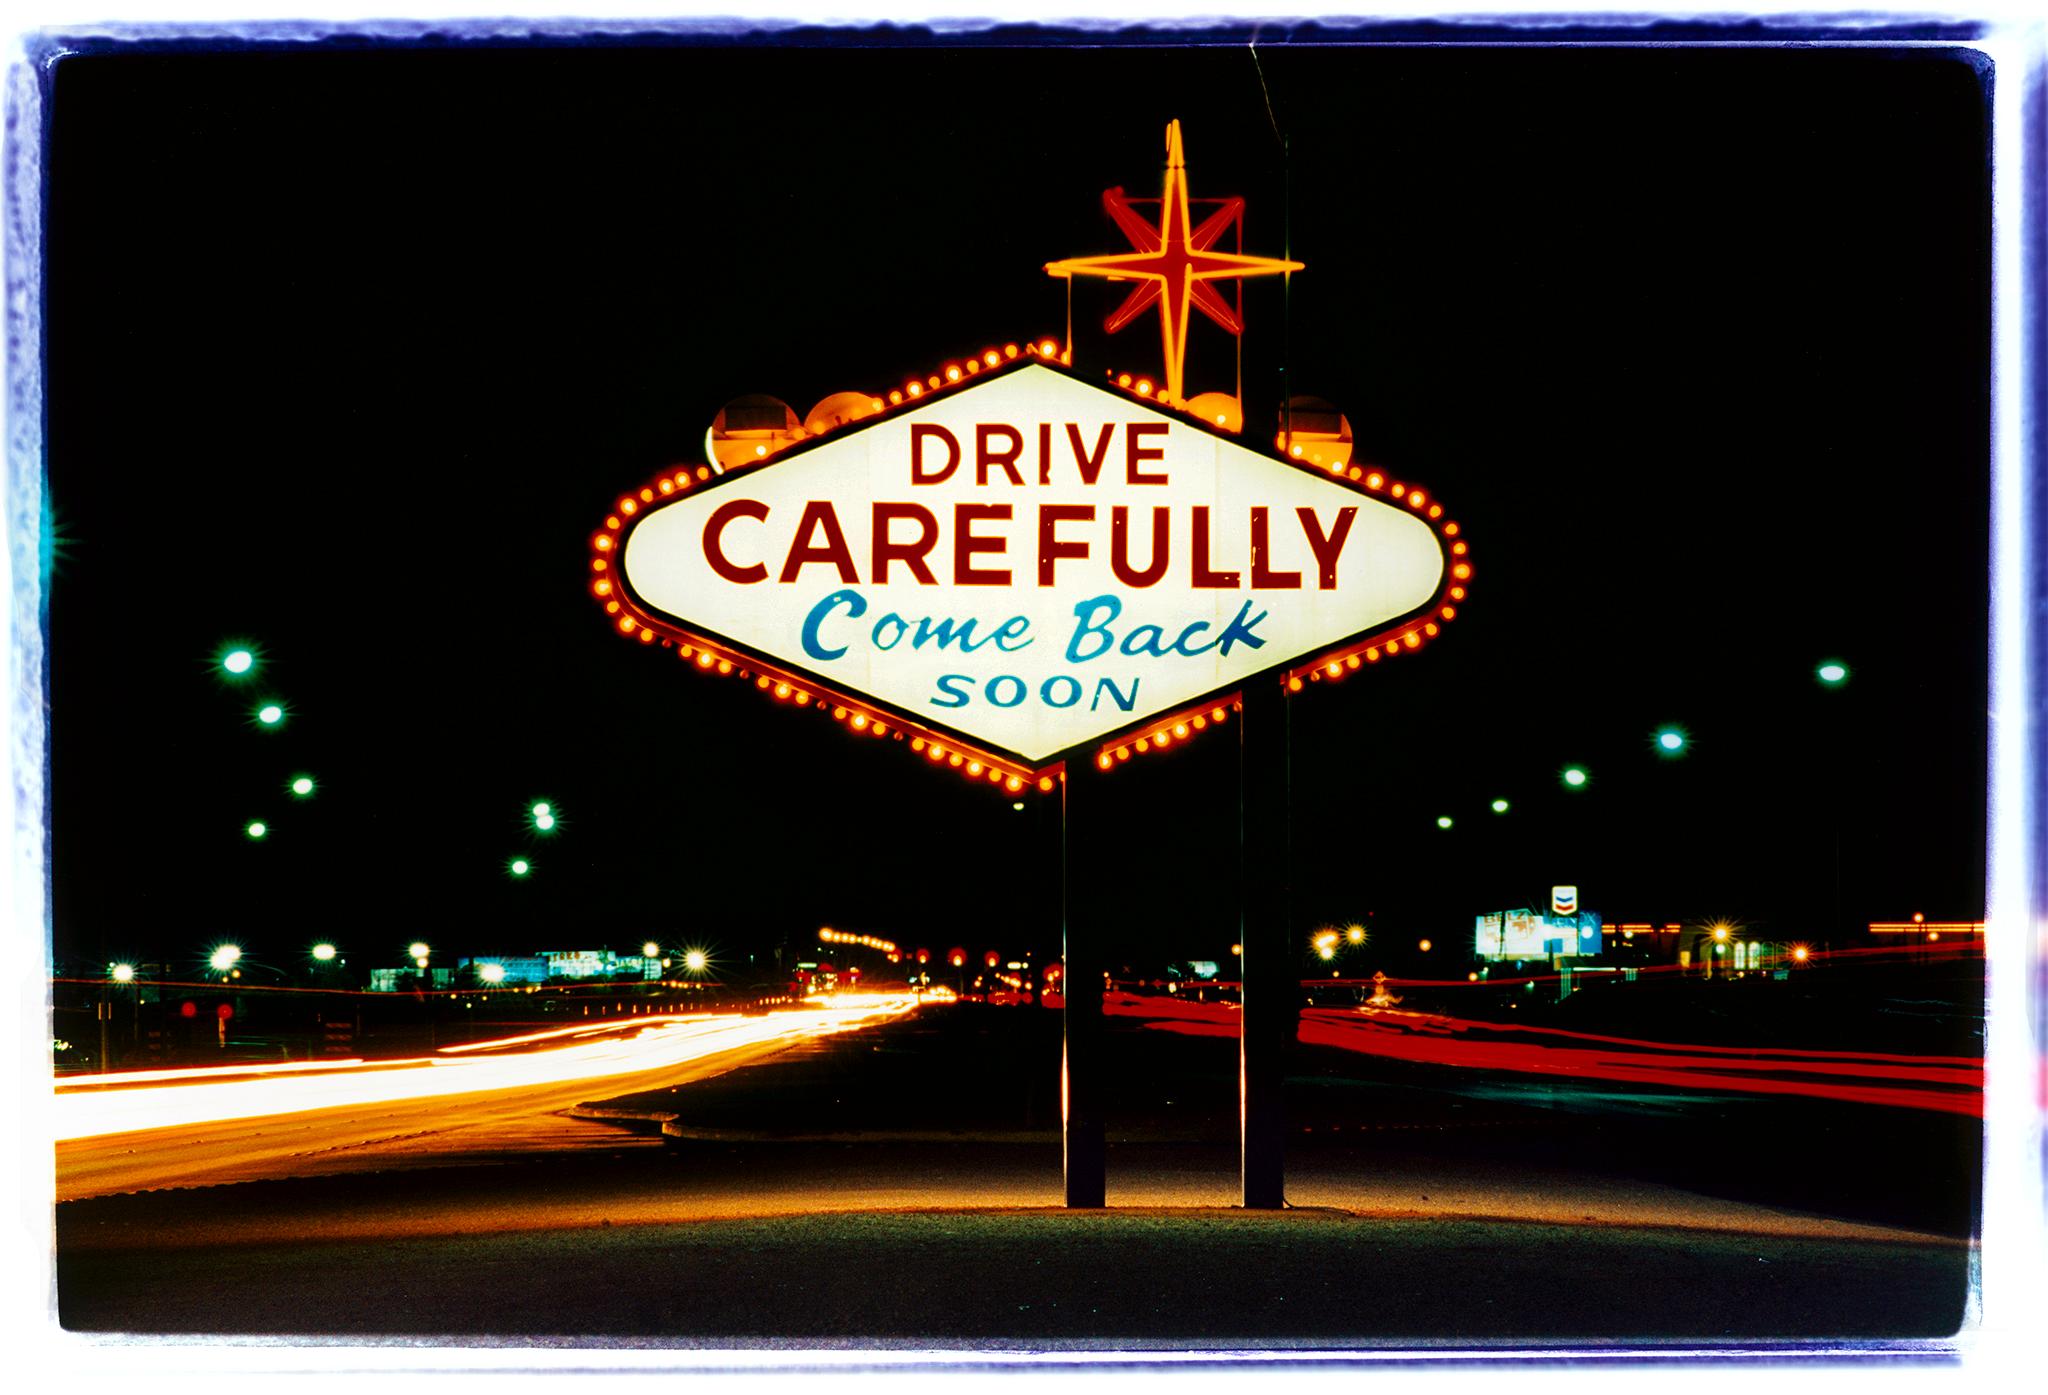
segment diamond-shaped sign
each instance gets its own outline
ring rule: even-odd
[[[734,471],[679,473],[631,499],[596,538],[596,588],[623,632],[677,647],[706,666],[741,667],[778,696],[830,700],[862,719],[1018,774],[1042,774],[1074,752],[1225,701],[1250,679],[1271,672],[1332,676],[1418,644],[1454,613],[1468,571],[1456,526],[1424,492],[1344,461],[1330,467],[1266,455],[1181,413],[1087,382],[1045,360],[1027,357]]]

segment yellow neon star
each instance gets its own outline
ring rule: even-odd
[[[1157,248],[1105,256],[1074,258],[1046,264],[1047,272],[1056,277],[1087,276],[1156,282],[1161,316],[1165,384],[1170,401],[1182,401],[1189,306],[1203,290],[1202,282],[1276,274],[1305,269],[1301,262],[1218,252],[1201,247],[1192,232],[1180,122],[1173,120],[1167,128],[1167,159]]]

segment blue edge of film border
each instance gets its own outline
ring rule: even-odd
[[[1509,47],[1803,45],[1976,47],[2010,29],[1990,18],[1929,15],[1689,17],[1527,13],[1508,16],[1165,24],[1117,19],[1040,24],[969,19],[837,26],[809,21],[521,19],[101,23],[22,34],[7,73],[5,148],[8,377],[7,391],[10,749],[16,836],[9,872],[16,918],[40,920],[46,965],[55,951],[48,900],[47,595],[50,555],[42,426],[42,212],[52,84],[64,57],[121,52],[239,52],[301,45],[333,52],[394,48],[832,47],[854,43],[908,48],[1115,45],[1142,48],[1203,46],[1476,45]],[[1954,1338],[1869,1341],[1525,1347],[1063,1352],[875,1351],[847,1360],[796,1351],[664,1353],[663,1363],[682,1368],[871,1371],[917,1368],[994,1371],[1027,1365],[1165,1370],[1403,1364],[1470,1369],[1624,1363],[1958,1364],[1969,1334]],[[2043,56],[2038,40],[2023,57],[2020,130],[1993,130],[2026,153],[2020,209],[1998,211],[1993,249],[2016,237],[2030,252],[2024,286],[2000,291],[2023,298],[2017,359],[1994,356],[1994,395],[2001,363],[2017,362],[2021,383],[2002,385],[2036,409],[2015,461],[1992,461],[1994,511],[2017,505],[2027,546],[2023,558],[1993,557],[2033,602],[2032,634],[1996,636],[2034,656],[2025,677],[2029,737],[2000,768],[2030,773],[2021,843],[2033,865],[2013,870],[2028,889],[2027,909],[2040,921],[2038,812],[2048,794],[2048,770],[2027,759],[2041,723],[2043,596],[2034,492],[2042,480],[2044,382],[2036,347],[2043,329],[2044,145],[2048,145]],[[468,1364],[452,1349],[448,1363],[423,1362],[414,1342],[353,1339],[362,1344],[416,1347],[411,1362],[446,1370]],[[1981,1314],[1981,1273],[1972,1264],[1969,1312]],[[593,1342],[575,1364],[605,1366],[591,1356],[610,1344]],[[1988,98],[1992,64],[1981,52],[1977,68]],[[560,1368],[492,1364],[493,1373]],[[2023,940],[2006,948],[2017,957],[2030,952]]]

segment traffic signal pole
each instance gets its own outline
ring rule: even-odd
[[[1115,830],[1103,826],[1105,774],[1097,767],[1092,748],[1072,751],[1066,761],[1062,795],[1063,1054],[1061,1092],[1065,1205],[1071,1208],[1100,1208],[1106,1201],[1105,1125],[1102,1106],[1104,1065],[1102,1007],[1107,927],[1101,892],[1104,862],[1118,846]]]
[[[1290,696],[1277,678],[1270,676],[1249,682],[1243,693],[1240,728],[1241,969],[1240,1062],[1241,1204],[1248,1209],[1284,1208],[1285,1064],[1297,1033],[1300,986],[1290,925],[1291,882],[1290,789]]]

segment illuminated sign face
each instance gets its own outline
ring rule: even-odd
[[[1559,915],[1574,915],[1578,909],[1578,891],[1576,885],[1554,885],[1552,889],[1551,913]]]
[[[1475,956],[1492,960],[1532,960],[1559,955],[1594,956],[1603,952],[1601,917],[1591,912],[1579,912],[1566,919],[1552,919],[1534,910],[1523,909],[1482,915],[1475,918]]]
[[[1199,712],[1255,675],[1319,654],[1341,654],[1392,627],[1432,616],[1454,579],[1441,513],[1419,490],[1390,502],[1379,472],[1330,474],[1258,453],[1189,419],[1030,361],[647,503],[600,543],[623,585],[621,629],[638,624],[673,642],[706,644],[771,674],[872,704],[901,730],[954,735],[1025,769],[1044,769],[1066,753],[1167,714]]]

